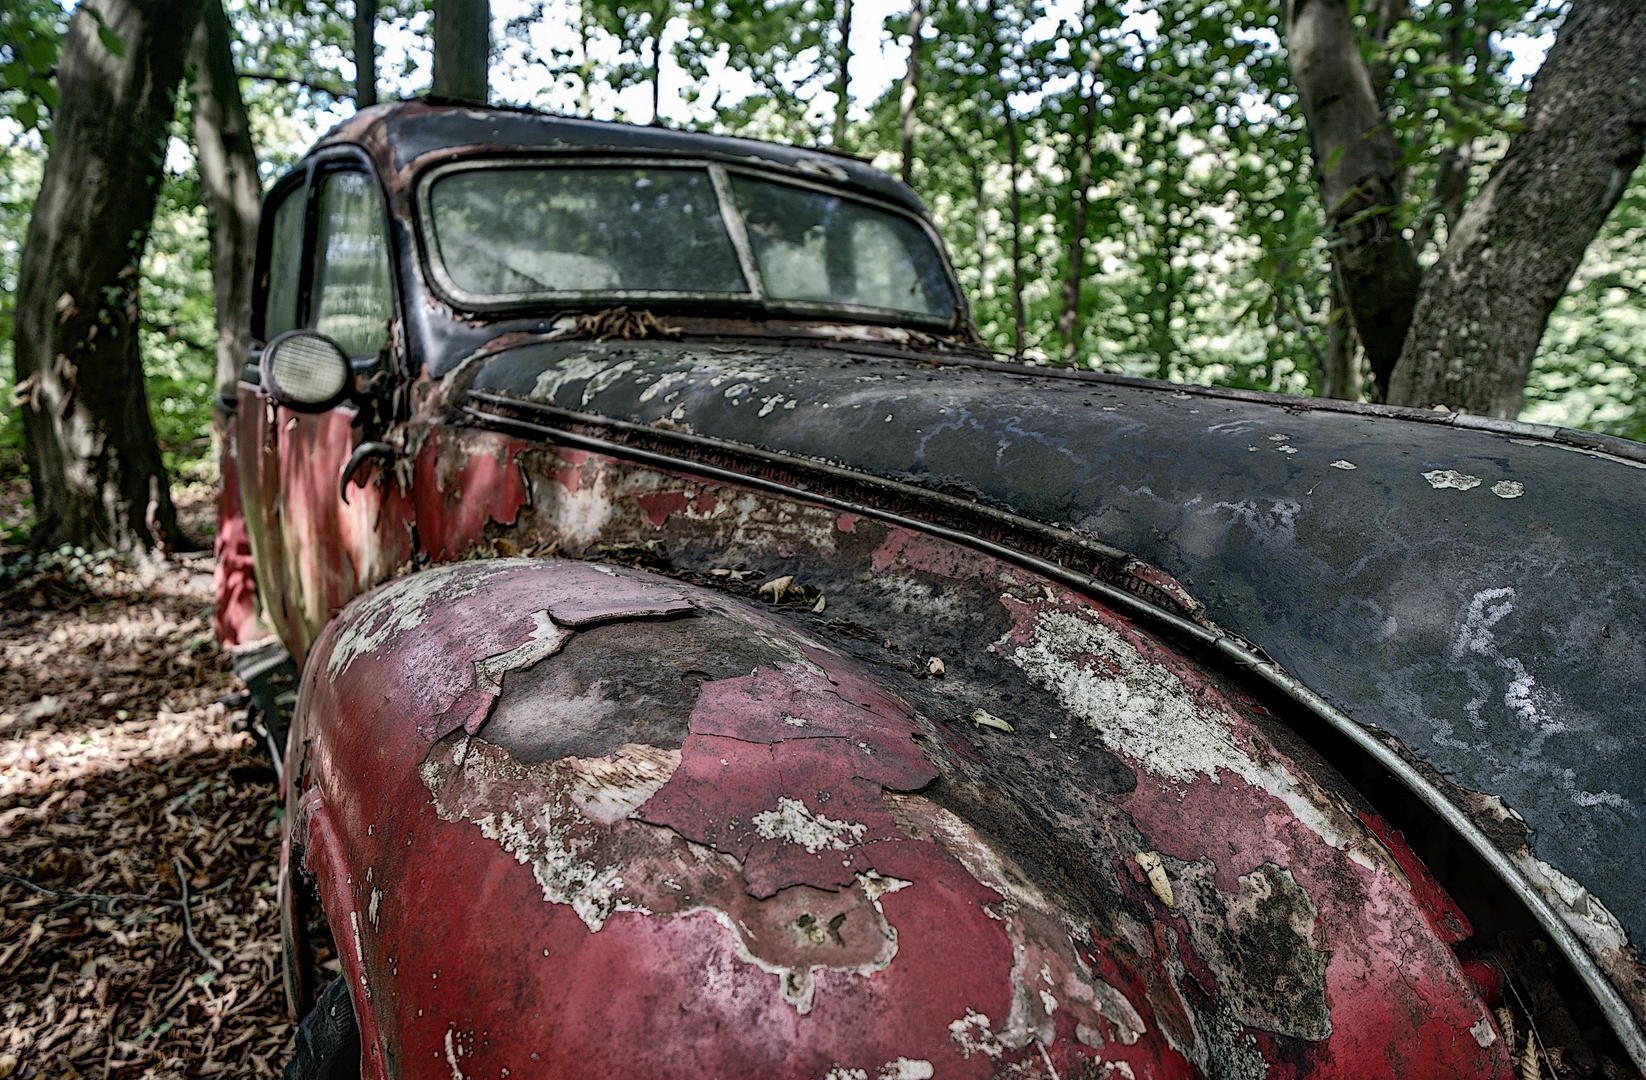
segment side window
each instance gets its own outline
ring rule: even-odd
[[[337,341],[351,357],[376,357],[386,340],[393,309],[390,265],[378,192],[370,177],[361,172],[341,171],[324,175],[321,182],[312,291],[311,320],[314,328]]]
[[[270,257],[268,268],[269,281],[264,322],[264,341],[270,341],[280,334],[298,327],[298,305],[304,230],[305,188],[299,183],[274,210]]]

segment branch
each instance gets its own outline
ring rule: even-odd
[[[336,86],[326,84],[294,75],[288,75],[272,72],[250,71],[236,71],[238,78],[296,86],[315,92],[324,93],[339,99],[352,99],[354,95],[349,91]]]
[[[186,938],[191,946],[206,962],[210,968],[219,973],[224,972],[224,964],[207,950],[198,939],[193,930],[189,904],[189,895],[186,872],[180,857],[174,856],[174,867],[180,884],[183,921]]]

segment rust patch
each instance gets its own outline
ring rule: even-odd
[[[1233,1015],[1245,1026],[1316,1042],[1330,1037],[1332,1025],[1326,994],[1326,971],[1330,955],[1315,944],[1315,926],[1319,912],[1289,871],[1268,861],[1238,879],[1239,892],[1231,897],[1219,891],[1215,882],[1216,866],[1209,857],[1188,863],[1166,857],[1161,860],[1173,879],[1178,911],[1182,914],[1195,949],[1218,982],[1218,989]]]

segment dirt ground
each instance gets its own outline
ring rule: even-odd
[[[0,1012],[0,1078],[269,1076],[282,1070],[291,1036],[280,978],[276,886],[279,840],[274,772],[256,752],[229,664],[211,641],[212,563],[209,555],[176,557],[161,569],[142,572],[90,557],[56,556],[20,570],[17,549],[9,549],[0,576]],[[213,491],[198,485],[176,492],[190,535],[209,535]],[[16,481],[0,484],[0,517],[19,525],[22,487]],[[178,869],[187,880],[187,909]]]

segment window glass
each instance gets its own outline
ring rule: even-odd
[[[304,187],[299,183],[274,210],[268,271],[269,281],[264,320],[264,337],[266,341],[298,326],[298,299],[304,224]]]
[[[492,300],[584,292],[698,292],[736,294],[749,292],[724,224],[710,175],[703,169],[558,167],[464,170],[436,180],[428,196],[435,244],[448,279],[462,292]]]
[[[346,170],[323,176],[318,213],[318,228],[311,319],[313,328],[337,341],[350,357],[374,357],[386,341],[393,308],[390,266],[378,192],[369,175]]]
[[[824,192],[734,175],[732,184],[767,294],[776,299],[857,305],[944,317],[950,316],[956,302],[940,257],[924,230],[909,218]]]

